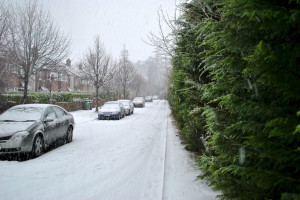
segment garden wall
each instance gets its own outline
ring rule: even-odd
[[[69,112],[80,110],[83,110],[83,103],[81,102],[58,102],[54,103],[54,104],[62,107],[68,111]]]

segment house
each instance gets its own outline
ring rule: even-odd
[[[50,91],[55,91],[59,92],[64,91],[93,91],[93,85],[89,79],[83,75],[81,65],[76,65],[72,66],[70,59],[67,59],[66,63],[63,63],[53,68],[44,67],[40,69],[33,75],[29,79],[29,83],[28,90],[31,91],[46,92]],[[22,91],[24,87],[24,83],[23,80],[18,78],[11,73],[12,68],[4,72],[5,74],[2,82],[4,83],[2,87],[4,87],[6,92],[18,91]]]

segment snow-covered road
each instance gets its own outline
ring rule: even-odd
[[[72,113],[76,123],[73,142],[54,149],[37,158],[21,162],[0,160],[0,200],[32,199],[38,199],[68,199],[72,200],[95,199],[115,200],[120,199],[130,200],[141,199],[163,199],[186,200],[199,199],[206,200],[215,199],[218,193],[214,192],[202,181],[196,179],[199,174],[192,154],[184,150],[176,134],[176,130],[170,118],[170,111],[167,101],[162,100],[146,104],[146,108],[136,108],[135,113],[120,120],[102,121],[97,120],[97,114],[93,111],[77,111]]]

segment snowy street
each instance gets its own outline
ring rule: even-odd
[[[97,114],[93,110],[88,111],[84,110],[72,112],[76,123],[74,131],[73,142],[54,149],[37,158],[21,162],[16,161],[0,160],[0,199],[4,200],[31,199],[29,200],[40,199],[51,200],[68,199],[72,200],[93,199],[115,200],[122,199],[129,200],[144,199],[205,200],[215,199],[218,193],[209,188],[204,181],[196,179],[200,172],[197,168],[193,154],[184,150],[176,134],[176,129],[170,116],[170,111],[167,101],[162,100],[146,103],[146,108],[135,108],[134,114],[119,120],[97,120]]]

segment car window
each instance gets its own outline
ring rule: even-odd
[[[54,111],[50,106],[49,109],[48,107],[45,113],[45,118],[52,118],[52,119],[56,118],[56,115]]]
[[[66,115],[65,111],[58,107],[53,107],[53,108],[55,111],[58,117],[62,117],[62,116]]]
[[[115,109],[119,108],[119,105],[117,104],[112,104],[108,103],[110,104],[104,104],[102,108],[105,109]]]
[[[129,105],[129,102],[127,101],[120,101],[124,106],[127,105]]]
[[[17,106],[19,107],[15,107],[11,108],[1,115],[0,116],[0,120],[13,120],[17,121],[32,120],[37,120],[41,118],[43,111],[43,109],[42,108],[32,107],[27,107]]]

